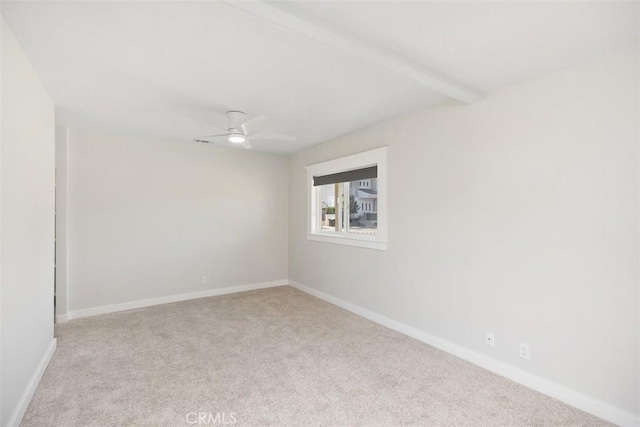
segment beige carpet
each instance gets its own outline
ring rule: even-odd
[[[218,425],[235,421],[235,425],[332,425],[535,426],[591,426],[607,424],[596,418],[417,341],[385,328],[289,287],[275,288],[177,303],[73,321],[57,326],[58,348],[23,420],[22,426],[159,426]],[[204,416],[198,425],[198,412]]]

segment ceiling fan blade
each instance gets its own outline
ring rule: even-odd
[[[211,135],[204,136],[201,138],[211,138],[222,137],[226,137],[230,135],[231,134],[230,132],[226,132],[226,133]]]
[[[255,126],[265,122],[268,120],[266,116],[259,116],[244,122],[241,126],[241,127],[245,134],[246,134],[250,133]]]
[[[297,136],[283,134],[272,132],[261,132],[248,135],[251,139],[258,140],[274,140],[289,141],[293,141],[297,140]]]
[[[252,144],[250,142],[248,138],[247,138],[243,144],[242,142],[242,146],[246,149],[250,149],[252,148]]]
[[[228,132],[228,129],[213,125],[210,123],[206,121],[202,121],[189,117],[183,116],[179,116],[181,119],[196,123],[202,126],[202,125],[218,130],[225,132]]]
[[[199,139],[207,139],[225,137],[227,137],[231,134],[229,133],[223,133],[225,134],[208,135],[200,137],[197,138]]]
[[[208,126],[215,129],[222,131],[227,132],[226,136],[227,135],[229,134],[228,129],[226,129],[216,126],[212,125],[208,123],[204,123]]]

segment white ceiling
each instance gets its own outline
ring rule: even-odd
[[[1,3],[3,16],[16,35],[57,105],[57,123],[81,129],[100,130],[190,142],[195,137],[212,133],[210,128],[189,118],[206,120],[225,128],[224,112],[231,109],[245,110],[249,118],[263,114],[270,118],[266,130],[298,135],[296,142],[256,141],[253,146],[260,151],[289,152],[361,129],[374,123],[410,111],[450,101],[452,96],[440,83],[447,82],[466,93],[489,92],[551,70],[561,68],[638,41],[638,2],[375,2],[353,1],[271,3],[270,8],[284,13],[285,20],[276,21],[246,3],[202,2],[32,2],[5,2]],[[435,76],[436,85],[397,74],[398,69],[376,65],[362,56],[355,58],[344,39],[370,48],[369,52],[412,64],[423,76]],[[337,41],[313,40],[320,30],[343,37]],[[308,25],[301,32],[287,25],[289,15]],[[308,33],[307,28],[321,29]]]
[[[404,2],[388,1],[367,2],[350,1],[281,2],[280,4],[300,16],[313,21],[329,22],[338,28],[347,28],[360,36],[482,91],[489,92],[551,70],[569,66],[586,59],[637,42],[639,34],[639,2],[591,1],[411,1]]]

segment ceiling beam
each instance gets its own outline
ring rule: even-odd
[[[311,40],[318,42],[359,59],[415,81],[424,87],[432,91],[467,104],[471,104],[484,98],[484,93],[447,77],[443,76],[393,52],[372,44],[341,34],[334,30],[330,30],[286,12],[264,1],[258,0],[221,0],[226,4],[270,24]]]

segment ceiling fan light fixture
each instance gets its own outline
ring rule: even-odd
[[[245,142],[246,138],[246,136],[242,134],[230,134],[228,138],[229,142],[237,144],[241,144]]]

